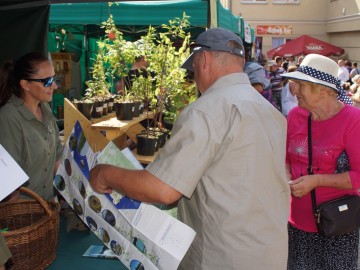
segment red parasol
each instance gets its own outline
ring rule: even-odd
[[[306,35],[301,35],[303,36],[298,37],[276,48],[272,49],[267,52],[267,57],[272,58],[275,56],[287,57],[292,56],[305,55],[309,54],[314,53],[326,56],[330,56],[333,55],[338,56],[344,53],[344,49],[335,46],[331,44],[314,38]]]

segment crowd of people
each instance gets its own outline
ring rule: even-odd
[[[316,190],[318,203],[349,194],[359,195],[360,181],[360,154],[356,138],[360,135],[360,110],[353,105],[349,95],[350,91],[356,96],[360,80],[360,74],[349,75],[352,83],[349,93],[344,88],[347,77],[343,77],[345,61],[336,62],[327,57],[315,54],[285,60],[278,58],[269,61],[265,67],[248,59],[241,38],[232,32],[221,28],[211,28],[200,34],[196,40],[192,53],[181,67],[193,72],[197,88],[202,95],[182,111],[174,124],[171,136],[155,160],[142,170],[131,170],[104,164],[97,165],[90,171],[90,184],[97,193],[108,193],[115,190],[131,198],[148,203],[172,204],[177,203],[179,220],[196,230],[195,239],[180,265],[180,269],[223,269],[314,270],[318,269],[339,270],[357,270],[359,235],[358,230],[339,236],[325,236],[319,233],[313,216],[310,191]],[[53,197],[52,188],[48,184],[61,156],[62,149],[57,139],[58,131],[46,105],[56,84],[53,80],[54,71],[50,62],[36,54],[30,54],[2,68],[0,72],[0,93],[1,97],[0,124],[3,128],[0,134],[0,142],[14,157],[30,176],[28,185],[47,199]],[[314,175],[308,175],[308,136],[309,124],[311,128]]]
[[[260,77],[265,86],[260,90],[252,83],[253,86],[286,117],[291,109],[298,105],[297,99],[294,94],[292,81],[287,80],[283,75],[290,72],[296,71],[304,58],[304,56],[294,57],[287,57],[285,58],[277,56],[263,64],[261,68],[259,63],[254,63],[250,60],[247,59],[247,62],[243,71],[249,75],[250,81],[255,81],[257,86]],[[345,103],[359,107],[360,105],[360,68],[358,68],[356,62],[352,63],[347,60],[340,59],[338,62],[338,73],[336,77],[343,88],[338,98]],[[254,67],[257,71],[255,76]],[[249,70],[248,68],[251,62],[251,67]]]

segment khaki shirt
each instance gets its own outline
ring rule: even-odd
[[[26,186],[46,200],[54,199],[53,182],[55,162],[61,158],[62,152],[62,147],[59,136],[59,131],[56,122],[49,105],[45,103],[40,104],[43,115],[43,121],[39,121],[24,105],[22,100],[13,95],[10,99],[7,104],[0,108],[0,143],[10,154],[29,177]],[[6,181],[11,181],[11,179],[6,179]]]
[[[178,203],[178,218],[196,231],[196,237],[180,266],[181,269],[202,269],[206,270],[233,269],[239,270],[260,269],[275,270],[286,269],[287,261],[287,224],[290,194],[285,169],[286,122],[284,117],[250,85],[247,75],[243,73],[234,73],[218,80],[197,100],[184,109],[175,124],[171,137],[160,152],[155,161],[147,166],[148,171],[185,195]]]

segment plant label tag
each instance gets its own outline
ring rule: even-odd
[[[347,204],[343,204],[345,205],[340,205],[338,208],[340,212],[348,210],[348,208]]]

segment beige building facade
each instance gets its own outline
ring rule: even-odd
[[[221,0],[222,4],[230,10],[233,14],[241,17],[255,29],[255,35],[261,43],[262,53],[267,59],[266,53],[267,51],[284,43],[287,41],[305,34],[343,48],[346,52],[336,59],[341,58],[349,60],[353,62],[360,62],[360,0]]]

